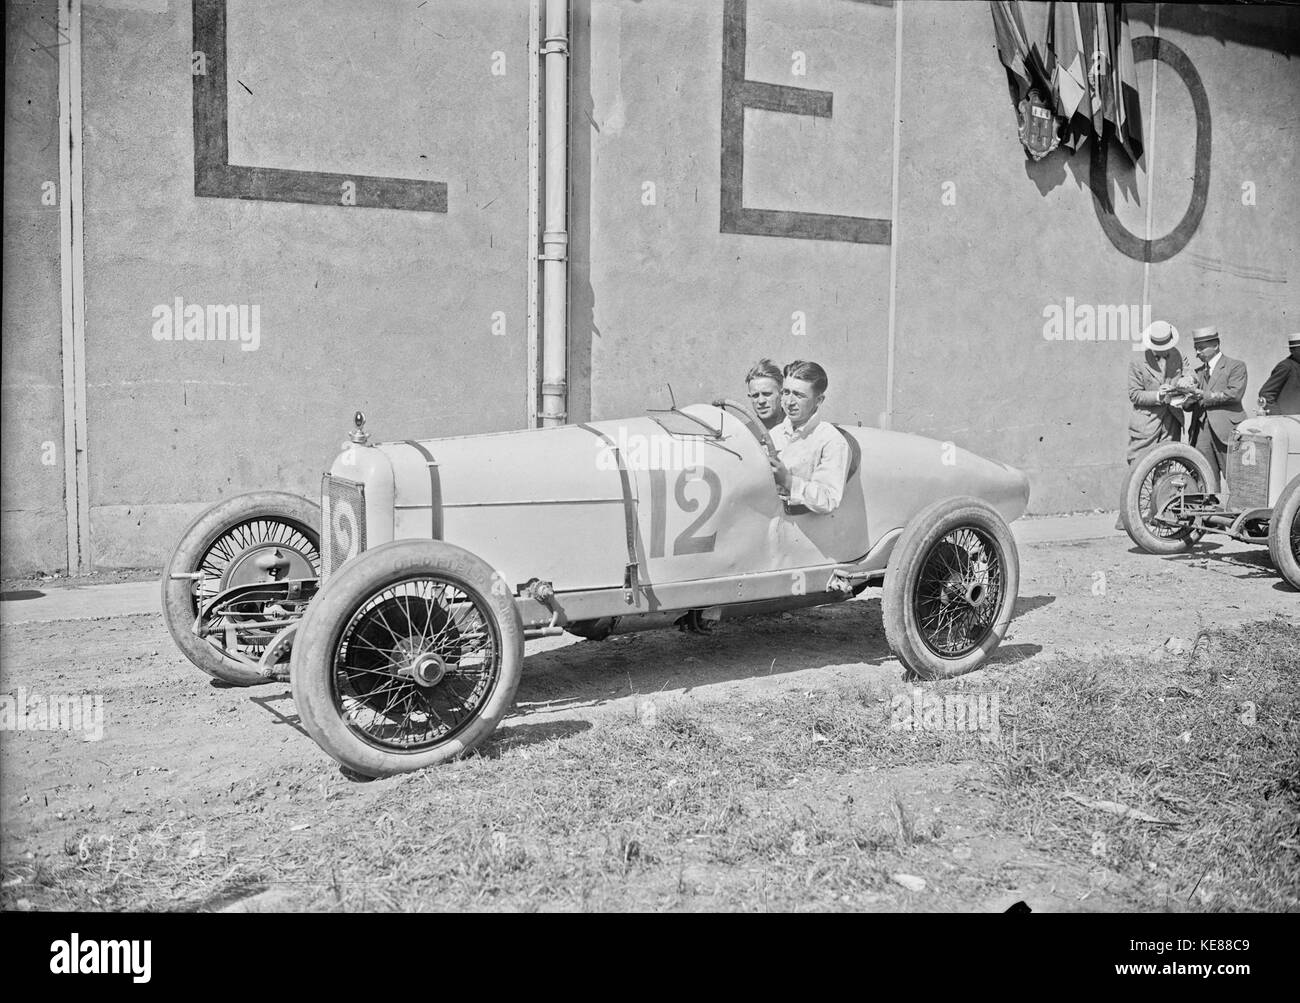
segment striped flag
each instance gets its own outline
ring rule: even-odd
[[[1091,123],[1092,138],[1097,139],[1103,136],[1106,117],[1112,48],[1109,39],[1108,22],[1104,3],[1077,3],[1081,33],[1081,46],[1085,60],[1085,74],[1087,103],[1084,111]]]
[[[1088,97],[1086,60],[1081,44],[1078,4],[1073,2],[1052,2],[1050,14],[1048,47],[1054,57],[1052,90],[1057,112],[1069,125],[1065,145],[1075,151],[1091,134],[1091,124],[1084,100]]]
[[[1065,145],[1075,151],[1086,141],[1103,142],[1112,134],[1135,164],[1142,158],[1142,121],[1130,26],[1123,3],[1085,2],[1051,2],[1048,13],[1045,52],[1030,43],[1019,3],[1014,0],[990,0],[999,57],[1007,73],[1013,103],[1018,107],[1031,89],[1038,89],[1045,102],[1049,97],[1056,115],[1067,123]]]
[[[1013,103],[1018,104],[1035,83],[1026,60],[1029,56],[1029,44],[1018,4],[1009,0],[991,0],[990,5],[995,28],[995,36],[999,57],[1006,70]]]
[[[1073,2],[1053,4],[1049,43],[1055,57],[1052,84],[1058,113],[1069,122],[1066,145],[1076,150],[1087,140],[1104,141],[1108,126],[1135,164],[1142,158],[1142,123],[1130,25],[1122,3]]]
[[[1131,32],[1126,12],[1122,3],[1109,5],[1113,10],[1114,24],[1110,35],[1114,48],[1111,63],[1113,75],[1112,90],[1115,99],[1113,124],[1120,143],[1135,165],[1143,156],[1142,134],[1143,130]]]

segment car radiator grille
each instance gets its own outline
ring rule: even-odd
[[[321,576],[324,580],[337,571],[342,564],[366,550],[365,485],[327,474],[323,477],[322,490]]]
[[[1245,433],[1238,435],[1228,446],[1226,479],[1232,508],[1243,509],[1268,507],[1269,476],[1272,440],[1267,436]]]

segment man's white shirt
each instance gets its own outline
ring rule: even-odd
[[[794,430],[788,417],[769,434],[780,459],[791,472],[792,477],[788,502],[805,506],[812,512],[822,514],[831,513],[839,504],[842,497],[850,455],[849,447],[843,434],[831,424],[821,419],[816,413],[803,426]]]

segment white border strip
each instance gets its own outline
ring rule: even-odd
[[[1156,138],[1157,71],[1160,60],[1152,58],[1148,125],[1144,153],[1146,161],[1147,182],[1146,201],[1145,237],[1148,242],[1152,239],[1152,231]],[[1142,295],[1142,314],[1143,322],[1152,312],[1149,298],[1151,262],[1144,259]],[[1153,36],[1159,39],[1160,11],[1161,4],[1157,2],[1154,6],[1153,25]]]
[[[90,567],[88,504],[84,302],[81,35],[81,0],[59,0],[59,96],[61,331],[64,435],[65,505],[67,524],[67,559],[69,573],[83,572]]]
[[[896,2],[894,8],[896,14],[895,25],[895,61],[893,147],[891,191],[891,224],[886,375],[886,404],[883,427],[888,429],[893,427],[896,317],[896,296],[898,249],[900,236],[899,213],[899,197],[902,62],[902,3]]]

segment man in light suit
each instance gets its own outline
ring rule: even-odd
[[[1146,450],[1164,442],[1181,440],[1183,428],[1183,414],[1170,403],[1172,385],[1181,373],[1183,361],[1177,347],[1179,334],[1176,328],[1164,321],[1156,321],[1142,332],[1141,338],[1145,351],[1130,362],[1128,376],[1128,396],[1132,405],[1128,428],[1129,441],[1126,460],[1130,465]]]
[[[1194,402],[1191,425],[1191,443],[1209,461],[1213,483],[1208,486],[1210,491],[1219,493],[1227,459],[1227,444],[1231,441],[1235,428],[1247,416],[1242,404],[1248,378],[1247,367],[1243,362],[1228,357],[1221,352],[1218,329],[1211,326],[1192,331],[1194,349],[1203,366],[1197,370],[1198,388],[1190,393]]]
[[[1277,364],[1259,392],[1259,397],[1269,415],[1300,415],[1300,333],[1290,334],[1288,341],[1289,356]]]

